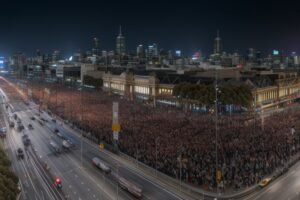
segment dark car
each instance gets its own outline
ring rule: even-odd
[[[17,130],[20,132],[24,129],[24,126],[22,124],[18,124]]]
[[[42,117],[40,117],[40,120],[44,122],[48,122],[48,120]]]
[[[40,120],[38,120],[39,123],[42,127],[44,124],[44,122]]]
[[[24,153],[22,149],[20,148],[18,148],[16,152],[18,160],[19,159],[24,159]]]
[[[35,120],[35,117],[33,116],[29,119],[34,120]]]
[[[33,128],[32,124],[28,124],[28,129],[32,130]]]
[[[9,121],[9,126],[12,128],[14,128],[15,124],[13,121]]]
[[[31,140],[29,139],[28,135],[24,134],[22,137],[23,144],[26,146],[29,146],[31,144]]]

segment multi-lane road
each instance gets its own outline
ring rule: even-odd
[[[178,199],[182,199],[170,191],[151,181],[132,168],[115,159],[105,152],[100,150],[98,146],[84,138],[80,134],[69,127],[60,120],[56,119],[56,123],[52,121],[52,116],[45,112],[39,112],[36,104],[32,103],[28,106],[21,102],[10,102],[13,112],[18,115],[25,127],[24,132],[19,132],[14,129],[10,129],[8,140],[12,150],[22,146],[21,136],[26,133],[31,140],[32,144],[30,148],[26,151],[26,158],[21,161],[15,160],[17,156],[12,155],[14,167],[18,168],[22,166],[22,169],[15,169],[18,173],[18,175],[26,177],[25,182],[21,181],[24,189],[23,199],[57,199],[61,198],[72,199],[84,199],[88,200],[103,199],[135,199],[135,197],[120,187],[115,177],[119,175],[130,181],[143,190],[143,195],[142,199],[161,199],[165,200]],[[61,146],[63,139],[55,133],[54,129],[58,129],[60,134],[65,138],[68,138],[76,145],[69,150],[63,150],[57,155],[50,146],[50,140]],[[112,174],[106,174],[92,165],[92,157],[97,157],[103,160],[112,168]],[[59,177],[62,181],[62,192],[56,190],[53,183],[55,177]],[[50,168],[49,172],[41,167],[45,162]],[[48,120],[42,125],[37,121],[41,118]],[[48,181],[45,173],[49,175],[53,180]],[[32,124],[33,130],[28,129],[28,124]],[[50,192],[50,188],[55,191]],[[30,119],[34,116],[35,120]],[[63,197],[54,197],[56,195]],[[32,197],[33,193],[36,196]],[[27,188],[28,185],[32,186]]]
[[[7,136],[3,144],[7,148],[5,148],[10,157],[12,163],[12,167],[13,171],[17,174],[20,180],[19,186],[22,192],[21,194],[21,198],[24,199],[40,200],[47,199],[64,199],[63,194],[54,187],[51,183],[52,182],[51,178],[44,170],[40,163],[33,154],[30,147],[25,150],[22,142],[21,137],[24,133],[19,133],[14,129],[9,129]],[[1,114],[1,125],[4,126],[9,127],[8,122],[6,116],[10,114],[8,110],[3,106],[3,102],[5,102],[5,99],[1,98],[1,104],[0,108]],[[24,152],[24,159],[18,159],[16,151],[18,148],[22,148]]]

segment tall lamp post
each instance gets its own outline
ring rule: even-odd
[[[215,171],[217,188],[217,194],[219,191],[218,182],[219,182],[218,161],[218,90],[219,92],[218,85],[218,77],[217,70],[216,68],[215,75],[215,148],[216,158],[215,162],[216,166],[216,173]]]
[[[157,166],[158,152],[158,148],[157,150],[158,146],[158,141],[159,139],[158,136],[155,140],[155,173],[157,178]]]
[[[83,101],[82,96],[83,84],[81,84],[80,89],[80,119],[82,125],[83,123]],[[81,133],[81,149],[80,153],[81,163],[82,169],[83,167],[83,132],[82,127],[80,131]]]

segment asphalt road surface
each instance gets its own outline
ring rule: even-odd
[[[275,180],[266,187],[258,192],[245,199],[246,200],[299,200],[300,198],[300,162],[298,162],[293,166],[291,167],[287,173]]]
[[[20,187],[22,191],[20,198],[25,200],[28,199],[32,200],[55,199],[64,199],[63,194],[51,183],[51,179],[37,161],[33,155],[31,155],[31,151],[30,146],[26,152],[22,142],[21,137],[22,133],[17,133],[14,128],[9,128],[7,117],[10,114],[8,110],[1,104],[0,107],[1,116],[0,117],[1,127],[6,126],[8,131],[6,138],[1,142],[6,145],[6,150],[9,156],[12,163],[12,170],[16,173],[20,180]],[[24,152],[24,159],[18,159],[17,156],[16,151],[18,148],[22,148]],[[1,97],[1,102],[4,100]]]
[[[125,178],[133,182],[144,190],[142,199],[164,200],[181,199],[171,192],[148,180],[128,166],[123,165],[103,152],[99,151],[98,146],[85,139],[82,139],[80,135],[70,128],[63,124],[58,120],[56,123],[50,120],[53,118],[44,112],[38,116],[39,111],[36,105],[27,106],[21,102],[10,102],[14,110],[21,119],[25,129],[24,133],[14,133],[15,137],[13,141],[17,141],[18,134],[25,134],[29,135],[33,145],[32,153],[35,153],[41,162],[45,163],[49,166],[52,177],[57,177],[61,178],[63,187],[62,190],[67,199],[83,199],[88,200],[101,199],[137,199],[126,191],[120,188],[113,175],[120,175]],[[63,136],[72,140],[75,146],[69,150],[62,150],[58,155],[50,145],[50,141],[54,142],[61,147],[63,139],[53,132],[56,128]],[[93,166],[91,161],[96,155],[107,163],[111,167],[113,176],[110,174],[107,175]],[[41,125],[38,120],[41,117],[48,121]],[[34,183],[32,185],[43,188],[42,184]],[[33,126],[33,130],[28,129],[29,122]],[[31,116],[35,116],[36,120],[31,120]],[[27,167],[23,168],[28,170]]]

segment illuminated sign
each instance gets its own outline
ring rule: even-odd
[[[195,52],[192,57],[192,60],[196,60],[200,59],[200,52]]]
[[[4,57],[0,57],[0,68],[3,68],[4,66]]]
[[[175,52],[176,56],[180,57],[181,55],[181,51],[180,50],[176,50]]]
[[[273,55],[279,55],[279,51],[277,50],[273,50]]]

